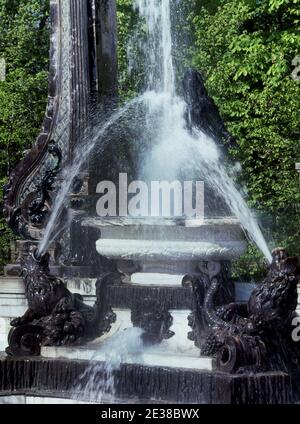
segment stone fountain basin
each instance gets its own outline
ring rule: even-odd
[[[214,261],[227,261],[238,258],[245,250],[247,245],[243,231],[240,226],[239,221],[233,218],[222,218],[198,220],[194,219],[166,219],[162,218],[152,219],[130,218],[95,218],[82,221],[82,225],[98,228],[101,232],[101,238],[96,242],[96,247],[99,254],[108,258],[116,260],[135,261],[144,263],[159,262]]]

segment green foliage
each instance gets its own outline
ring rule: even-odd
[[[254,245],[249,243],[246,252],[242,257],[237,260],[232,262],[232,277],[239,281],[244,282],[250,282],[255,283],[263,279],[266,275],[267,264],[266,260],[258,249]]]
[[[119,94],[121,99],[124,100],[135,96],[140,90],[144,81],[144,71],[139,42],[144,37],[143,27],[133,7],[134,0],[117,0],[118,39],[118,59],[119,81]],[[135,64],[130,64],[130,56],[135,58]]]
[[[126,100],[140,93],[145,87],[145,53],[143,50],[143,42],[145,41],[146,33],[145,26],[134,7],[134,0],[117,0],[118,36],[118,56],[119,78],[119,92],[121,100]],[[190,24],[188,17],[191,10],[196,10],[200,8],[200,4],[207,4],[209,10],[214,9],[220,0],[191,0],[187,3],[186,0],[172,0],[172,20],[173,42],[173,58],[175,67],[177,71],[178,81],[180,85],[185,68],[190,66],[191,58],[191,53],[189,47],[193,40],[193,36],[190,30]]]
[[[20,161],[24,151],[31,147],[38,133],[45,112],[47,93],[49,37],[49,26],[48,22],[49,10],[49,0],[0,0],[0,58],[5,59],[7,67],[6,81],[0,82],[0,182],[2,188],[11,169]],[[5,224],[4,218],[0,215],[0,271],[9,259],[9,244],[13,236]]]
[[[272,228],[273,244],[281,244],[300,254],[299,231],[300,218],[299,209],[295,206],[300,204],[300,192],[298,179],[295,170],[295,162],[300,160],[299,126],[300,104],[300,83],[292,79],[291,75],[293,70],[292,59],[300,53],[300,0],[266,0],[257,2],[238,0],[222,1],[215,13],[202,8],[199,13],[192,16],[192,27],[195,32],[195,43],[193,64],[204,75],[209,91],[219,108],[229,130],[237,138],[238,146],[230,152],[232,157],[241,163],[243,171],[240,183],[247,186],[250,206],[263,211],[273,217]]]

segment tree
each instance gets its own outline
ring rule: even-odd
[[[20,160],[24,151],[32,146],[35,140],[42,122],[46,106],[47,94],[49,35],[49,0],[0,0],[0,58],[5,60],[7,73],[5,81],[0,82],[0,185],[4,185],[11,170]],[[0,270],[9,259],[9,244],[13,237],[1,214],[0,221]]]
[[[230,152],[232,157],[241,163],[243,172],[239,182],[247,186],[250,206],[265,213],[273,218],[268,222],[274,239],[274,244],[281,244],[300,254],[299,231],[300,218],[299,214],[300,190],[297,176],[294,169],[296,161],[300,159],[299,125],[300,105],[300,83],[292,78],[293,67],[292,61],[300,52],[300,0],[229,0],[222,2],[215,12],[201,8],[199,13],[192,16],[192,29],[195,33],[195,45],[193,51],[193,64],[203,75],[210,93],[218,106],[229,130],[237,138],[238,146]]]

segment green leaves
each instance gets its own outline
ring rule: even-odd
[[[288,0],[270,0],[269,3],[269,10],[270,12],[278,10],[281,6],[286,5],[287,5],[291,2]],[[296,0],[294,0],[294,3],[296,3]]]
[[[228,128],[238,140],[238,148],[231,150],[232,157],[241,163],[243,170],[240,182],[248,187],[249,205],[265,212],[266,216],[271,216],[273,223],[269,235],[272,245],[282,244],[300,255],[299,232],[295,230],[300,227],[300,215],[297,207],[300,203],[300,187],[294,164],[300,160],[300,83],[292,79],[291,75],[293,70],[292,61],[295,56],[300,53],[300,27],[299,22],[300,0],[268,0],[260,2],[253,2],[245,0],[226,0],[213,14],[203,10],[193,19],[196,36],[193,63],[204,74],[210,93],[214,98],[220,109]]]
[[[134,96],[140,89],[143,82],[143,62],[140,56],[138,43],[143,36],[143,27],[136,13],[133,9],[134,0],[117,0],[117,7],[118,31],[118,57],[119,79],[119,94],[122,100],[125,100]],[[130,61],[130,55],[134,56],[136,60],[134,64],[129,63]],[[130,41],[134,39],[134,43]],[[130,66],[132,68],[129,73]]]
[[[49,25],[48,21],[49,11],[49,0],[20,0],[16,1],[0,0],[0,57],[5,58],[7,66],[6,80],[0,83],[0,179],[2,187],[10,170],[18,163],[22,156],[23,152],[33,144],[37,135],[43,119],[46,107],[47,95],[49,37]],[[9,259],[10,241],[13,237],[6,225],[4,219],[0,215],[0,270]]]

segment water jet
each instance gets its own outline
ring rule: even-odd
[[[188,71],[183,79],[184,97],[177,95],[173,62],[170,0],[135,0],[135,6],[146,25],[145,52],[150,63],[145,92],[117,110],[116,21],[115,0],[105,4],[100,0],[83,1],[51,0],[52,28],[49,104],[42,132],[31,152],[13,172],[5,192],[5,210],[7,222],[25,242],[21,245],[19,269],[23,271],[24,291],[29,308],[13,318],[6,357],[0,357],[0,393],[50,394],[55,398],[62,398],[67,391],[74,400],[104,402],[108,395],[109,400],[202,403],[289,403],[299,399],[299,346],[288,337],[297,304],[297,285],[300,276],[297,261],[279,248],[271,254],[260,227],[225,167],[220,146],[234,143],[233,137],[228,133],[216,107],[208,95],[201,77],[196,71]],[[205,181],[205,207],[203,219],[173,216],[97,216],[97,187],[100,181],[110,181],[118,186],[119,173],[127,173],[133,180],[154,181]],[[265,280],[253,290],[248,302],[238,302],[230,272],[230,263],[245,251],[248,237],[255,242],[269,262],[269,272]],[[128,128],[121,118],[141,111],[142,117],[135,129],[135,151],[122,132]],[[89,117],[90,100],[97,98],[107,117],[97,122]]]

